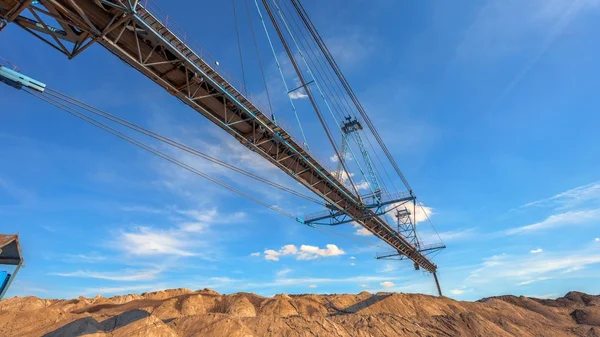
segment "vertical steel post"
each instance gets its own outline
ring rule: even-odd
[[[440,286],[437,276],[437,273],[435,272],[433,272],[434,279],[436,284],[437,289],[440,297],[443,296]]]

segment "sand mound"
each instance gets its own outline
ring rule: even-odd
[[[256,310],[253,304],[249,301],[247,297],[242,295],[237,296],[232,298],[232,299],[229,303],[227,310],[227,314],[237,317],[256,317]]]
[[[269,298],[247,293],[222,295],[207,289],[195,292],[185,289],[174,289],[138,295],[86,298],[81,297],[73,300],[48,300],[31,297],[6,299],[0,302],[0,336],[46,337],[59,336],[86,336],[95,337],[122,336],[173,337],[214,336],[218,337],[283,336],[319,336],[330,337],[369,336],[594,336],[600,337],[600,297],[581,293],[573,292],[555,300],[548,300],[510,296],[488,298],[475,302],[460,302],[447,298],[413,294],[380,293],[374,294],[363,292],[357,295],[291,295],[282,294]]]
[[[161,300],[169,298],[176,296],[193,293],[194,292],[190,290],[185,288],[180,288],[176,289],[168,289],[160,291],[143,293],[141,296],[146,299],[154,299]]]
[[[296,315],[298,315],[298,312],[295,307],[292,303],[292,299],[287,295],[277,295],[273,298],[268,300],[264,303],[260,309],[260,313],[261,315],[277,317],[286,317]]]
[[[578,325],[580,324],[596,326],[600,327],[600,311],[594,311],[588,308],[583,309],[577,309],[572,312],[571,315]]]

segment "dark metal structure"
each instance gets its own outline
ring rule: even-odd
[[[14,271],[5,273],[3,278],[0,278],[0,299],[3,298],[24,262],[21,252],[18,235],[0,234],[0,265],[10,266],[14,266]]]
[[[299,222],[311,225],[326,219],[338,224],[354,221],[388,244],[397,255],[414,261],[415,265],[435,275],[437,266],[423,254],[421,248],[397,230],[388,225],[383,216],[390,204],[415,201],[411,190],[407,195],[381,196],[380,191],[365,197],[352,192],[339,178],[329,172],[268,115],[239,83],[171,19],[150,0],[0,0],[1,30],[6,24],[14,23],[69,58],[75,57],[94,44],[99,44],[159,85],[190,107],[224,130],[250,150],[258,154],[319,196],[329,205],[327,217],[297,218]]]

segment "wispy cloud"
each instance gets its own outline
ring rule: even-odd
[[[198,254],[186,249],[194,246],[192,241],[183,234],[183,232],[174,230],[164,230],[144,226],[140,226],[132,231],[123,231],[116,243],[116,248],[120,249],[129,254],[141,256],[158,255],[193,256]]]
[[[452,242],[470,239],[477,236],[477,232],[475,228],[468,228],[464,229],[458,229],[449,231],[445,231],[437,233],[432,231],[419,231],[418,234],[422,242],[427,243],[439,242],[440,240],[444,242]]]
[[[535,207],[553,207],[561,209],[564,208],[569,208],[577,206],[589,201],[600,201],[600,182],[596,182],[581,186],[562,192],[551,197],[527,203],[520,208]]]
[[[383,266],[382,268],[377,269],[377,272],[380,273],[388,273],[396,271],[399,267],[399,264],[394,262],[386,261]]]
[[[162,214],[166,213],[166,211],[162,209],[158,208],[145,206],[141,205],[136,205],[132,206],[125,206],[121,207],[121,211],[126,212],[142,213],[157,214]]]
[[[456,295],[461,295],[465,293],[465,290],[463,289],[451,289],[450,292],[451,294]]]
[[[471,25],[465,32],[464,38],[457,48],[457,55],[464,58],[486,57],[487,58],[514,52],[519,50],[535,39],[544,39],[538,53],[543,54],[574,18],[579,13],[584,9],[592,8],[599,2],[595,0],[531,0],[526,2],[516,1],[488,0],[480,9]]]
[[[464,39],[457,49],[457,56],[470,60],[486,60],[513,53],[537,45],[537,50],[505,86],[493,103],[494,108],[515,88],[551,47],[556,40],[577,16],[586,9],[597,7],[598,0],[541,0],[519,1],[490,0],[482,7],[470,28],[466,31]]]
[[[249,283],[248,285],[252,288],[267,288],[275,286],[287,286],[311,284],[328,284],[351,283],[357,283],[361,284],[373,282],[382,282],[402,279],[399,277],[390,277],[368,276],[350,276],[352,277],[336,278],[322,278],[316,277],[294,278],[282,278],[278,279],[273,282],[259,283]]]
[[[541,277],[539,278],[531,279],[529,280],[517,283],[517,287],[518,286],[528,285],[536,282],[539,282],[551,279],[550,277]]]
[[[139,285],[124,286],[112,287],[107,287],[87,288],[82,292],[88,296],[101,295],[107,295],[120,294],[134,292],[155,291],[167,288],[164,284],[143,284]]]
[[[293,270],[289,268],[285,268],[278,271],[277,271],[276,275],[277,279],[285,278],[286,276],[290,274]]]
[[[162,269],[154,269],[156,270],[136,271],[127,271],[109,272],[79,271],[63,273],[53,273],[49,275],[52,275],[66,277],[89,278],[116,281],[130,282],[131,281],[144,281],[157,279],[158,274],[162,273]]]
[[[353,27],[347,27],[346,31],[338,33],[334,35],[330,34],[326,39],[329,48],[336,61],[345,69],[351,69],[365,60],[377,49],[378,43],[376,35],[369,34],[360,27],[358,25]]]
[[[104,261],[108,258],[104,255],[103,255],[96,253],[90,253],[88,254],[66,254],[62,260],[66,262],[75,262],[94,263]]]
[[[17,200],[21,203],[29,203],[35,201],[35,194],[23,188],[17,186],[7,180],[0,177],[0,191],[4,191],[10,196]]]
[[[532,298],[547,299],[551,299],[556,298],[561,295],[554,293],[550,293],[552,294],[534,295],[536,294],[530,295],[526,295],[524,296]]]
[[[243,212],[236,212],[223,214],[214,208],[200,210],[196,209],[179,210],[175,208],[164,212],[168,219],[175,224],[167,228],[140,225],[129,229],[122,229],[116,234],[117,238],[110,246],[129,255],[140,257],[158,255],[166,255],[174,257],[189,257],[193,256],[208,259],[208,255],[202,252],[209,246],[213,252],[218,248],[216,241],[218,236],[212,228],[215,224],[234,223],[246,219],[247,215]]]
[[[529,225],[510,229],[505,232],[506,235],[511,235],[531,233],[552,228],[582,224],[597,220],[600,220],[600,209],[591,209],[593,210],[570,211],[558,214],[552,215],[540,222]]]
[[[531,254],[536,254],[541,253],[544,251],[540,248],[533,250],[530,251]]]
[[[578,251],[538,254],[516,255],[508,255],[504,254],[492,256],[484,259],[480,266],[471,272],[465,281],[474,284],[485,284],[489,283],[514,281],[519,285],[524,285],[543,280],[547,280],[555,278],[569,278],[578,276],[577,272],[588,266],[600,263],[600,251],[598,247],[589,246]]]

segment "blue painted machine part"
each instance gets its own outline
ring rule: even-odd
[[[0,81],[5,83],[15,88],[20,90],[24,87],[37,91],[41,93],[45,91],[46,85],[45,84],[35,80],[20,73],[3,66],[0,66]]]

